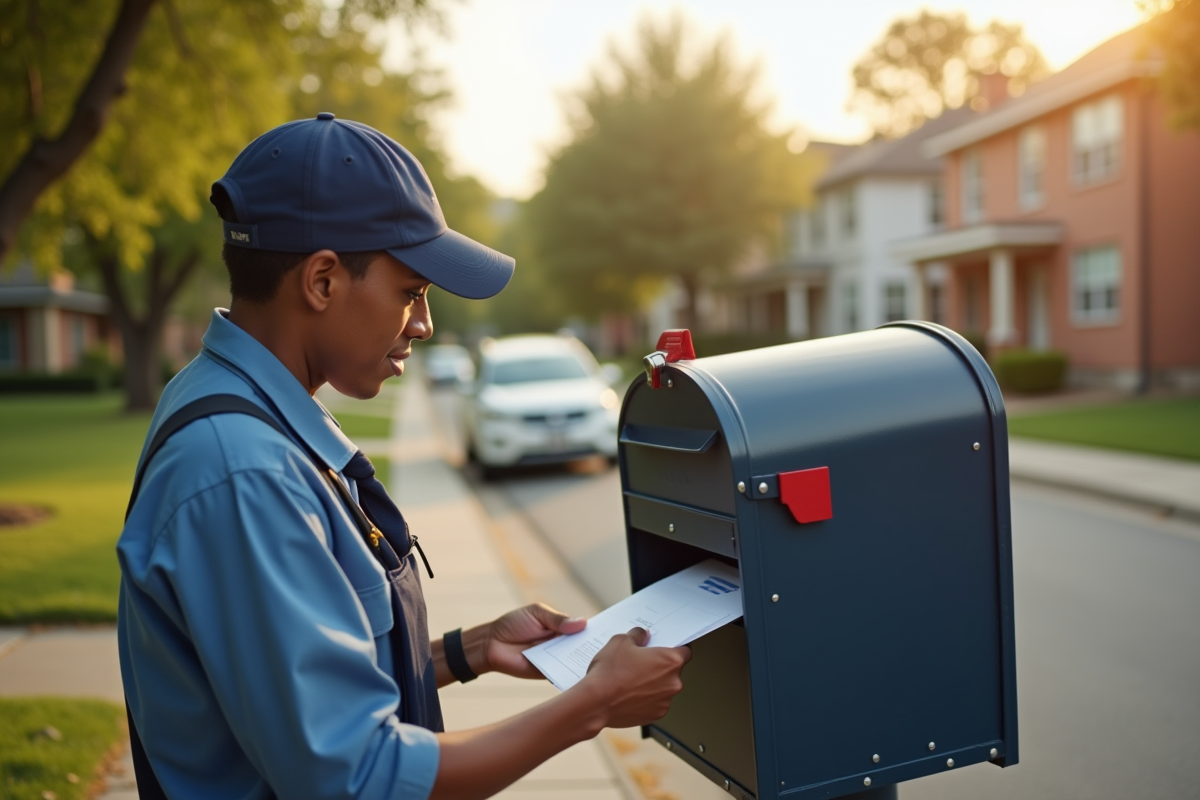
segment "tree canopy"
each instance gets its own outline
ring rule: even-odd
[[[963,12],[941,13],[923,9],[914,16],[895,19],[885,33],[853,67],[854,88],[848,108],[866,116],[876,134],[888,137],[902,136],[948,108],[957,108],[980,96],[981,76],[998,72],[1007,77],[1009,94],[1019,94],[1029,84],[1049,74],[1049,66],[1038,48],[1025,37],[1022,25],[993,21],[982,27],[973,27]]]
[[[1154,15],[1147,26],[1149,40],[1162,54],[1164,63],[1160,84],[1170,110],[1170,118],[1173,125],[1182,129],[1200,129],[1200,32],[1200,3],[1193,0],[1147,0],[1142,5],[1145,10]]]
[[[787,150],[789,132],[773,133],[767,128],[769,106],[755,98],[756,69],[736,64],[728,38],[703,42],[679,13],[663,19],[643,18],[631,53],[612,46],[588,84],[574,99],[573,139],[550,158],[544,189],[530,201],[530,221],[538,261],[564,291],[570,309],[592,316],[604,310],[631,310],[659,290],[665,276],[678,277],[688,294],[690,324],[695,324],[694,296],[702,275],[723,273],[745,256],[752,244],[779,233],[784,211],[805,201],[807,159]]]
[[[169,304],[197,267],[218,262],[220,241],[207,200],[210,185],[252,138],[287,119],[327,110],[373,124],[394,135],[420,157],[441,192],[449,218],[480,228],[489,197],[475,181],[446,177],[444,163],[430,139],[426,112],[443,96],[436,90],[422,90],[411,75],[384,74],[367,30],[378,15],[399,11],[419,17],[433,12],[429,0],[348,0],[336,10],[314,0],[176,0],[151,3],[119,79],[122,88],[101,114],[86,112],[95,134],[57,180],[46,181],[23,224],[15,252],[30,257],[42,271],[62,267],[64,250],[75,251],[74,268],[99,273],[124,343],[127,389],[131,408],[152,405],[158,370],[158,342]],[[104,0],[83,4],[38,0],[8,4],[0,20],[0,114],[17,123],[0,128],[0,218],[10,221],[21,213],[14,183],[29,184],[29,176],[49,154],[62,158],[60,143],[69,138],[134,0]]]

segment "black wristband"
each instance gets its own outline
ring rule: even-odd
[[[470,682],[478,677],[469,664],[462,641],[462,629],[459,628],[444,634],[443,639],[444,650],[447,664],[453,677],[462,683]]]

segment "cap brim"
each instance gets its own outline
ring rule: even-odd
[[[452,230],[448,230],[438,237],[418,245],[400,248],[388,248],[388,252],[438,287],[465,298],[482,299],[494,296],[507,285],[515,269],[515,260]]]

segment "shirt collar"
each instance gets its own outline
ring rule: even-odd
[[[301,384],[279,359],[248,333],[229,320],[225,309],[217,308],[213,313],[209,327],[203,338],[205,353],[243,378],[283,419],[292,430],[330,467],[341,472],[358,449],[344,434],[332,416]]]

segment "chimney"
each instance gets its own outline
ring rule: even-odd
[[[994,108],[1008,98],[1008,84],[1009,78],[1001,72],[997,71],[992,73],[983,74],[979,75],[980,85],[980,92],[972,106],[981,111]]]

